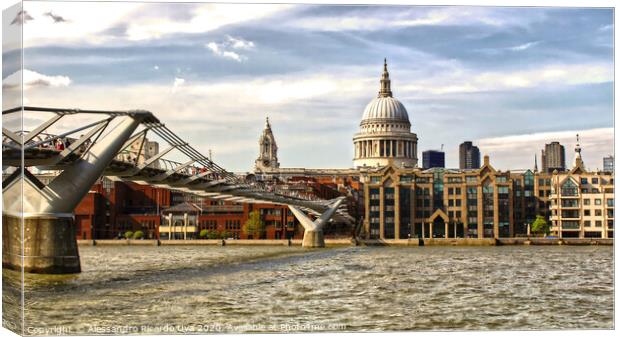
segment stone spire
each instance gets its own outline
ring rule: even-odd
[[[380,91],[379,92],[378,97],[392,97],[392,94],[390,86],[391,86],[391,82],[389,76],[389,74],[387,68],[387,61],[385,57],[384,62],[384,68],[382,76],[380,81],[381,85]]]
[[[535,157],[534,172],[538,172],[537,159],[536,153],[535,156],[533,157]]]

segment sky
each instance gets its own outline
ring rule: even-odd
[[[268,115],[279,147],[280,167],[339,168],[352,167],[353,143],[365,106],[377,95],[384,57],[388,61],[393,93],[407,108],[413,132],[418,135],[418,157],[421,165],[422,150],[445,148],[447,167],[458,167],[458,143],[471,139],[499,170],[532,168],[545,143],[559,141],[565,145],[567,164],[572,166],[577,132],[580,136],[583,160],[589,169],[602,168],[602,157],[613,153],[613,9],[546,7],[268,5],[248,4],[70,2],[34,2],[24,2],[25,16],[4,30],[5,35],[23,27],[25,104],[86,109],[144,109],[152,111],[162,122],[205,154],[212,150],[214,161],[231,171],[250,171],[258,154],[258,140]],[[16,91],[19,76],[18,49],[5,42],[3,48],[3,92]]]

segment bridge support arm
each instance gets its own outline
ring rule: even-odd
[[[304,237],[302,243],[302,247],[309,248],[320,248],[325,247],[325,244],[323,232],[324,227],[334,214],[345,198],[341,197],[331,204],[328,208],[320,217],[313,221],[300,209],[296,206],[288,205],[289,208],[304,228]]]
[[[3,239],[3,267],[35,273],[75,273],[81,271],[76,238],[76,229],[73,211],[115,156],[143,119],[140,115],[117,117],[121,120],[113,129],[89,148],[80,159],[70,165],[47,186],[36,184],[23,175],[13,181],[3,189],[3,233],[7,234]]]

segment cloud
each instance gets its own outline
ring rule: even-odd
[[[241,38],[235,38],[229,35],[227,35],[227,39],[228,43],[229,46],[235,49],[243,49],[245,50],[254,48],[255,46],[254,42],[245,40]]]
[[[154,65],[153,68],[155,70],[159,70],[159,66],[158,65]]]
[[[254,20],[269,16],[292,7],[288,5],[246,4],[205,4],[195,8],[192,12],[193,16],[190,20],[176,20],[169,18],[161,18],[157,19],[149,18],[137,18],[129,24],[126,31],[128,39],[133,41],[142,40],[158,39],[167,35],[178,33],[201,33],[211,31],[228,25],[240,23],[245,21]],[[158,7],[153,5],[152,10]]]
[[[22,75],[23,77],[23,84],[24,88],[37,87],[58,87],[67,86],[71,83],[71,79],[69,77],[60,75],[56,76],[50,76],[38,73],[24,68],[23,75],[21,70],[10,75],[5,78],[2,85],[3,89],[8,89],[19,88],[22,82]]]
[[[596,128],[584,130],[570,130],[505,136],[499,137],[478,139],[481,154],[488,154],[491,160],[491,164],[502,169],[520,169],[533,168],[534,162],[534,155],[538,157],[539,170],[541,168],[540,153],[546,143],[553,141],[558,141],[565,147],[566,163],[567,167],[572,167],[574,163],[574,149],[576,142],[576,134],[580,134],[580,145],[582,149],[582,157],[588,169],[602,168],[602,157],[614,152],[614,128]],[[523,167],[523,163],[531,163],[527,167]]]
[[[185,79],[177,77],[174,78],[174,79],[172,91],[175,92],[176,92],[177,88],[178,88],[184,85],[185,83]]]
[[[218,56],[224,58],[230,59],[235,61],[240,62],[247,60],[247,57],[237,54],[236,52],[224,50],[221,45],[218,44],[214,42],[210,42],[205,46],[210,50],[211,50],[213,54]]]
[[[490,71],[482,72],[461,67],[457,70],[447,68],[443,71],[422,79],[414,79],[411,84],[403,86],[401,90],[413,92],[424,92],[432,94],[465,93],[492,91],[499,91],[548,86],[559,86],[613,82],[614,78],[613,65],[604,63],[587,63],[583,64],[554,64],[541,66],[537,68],[506,71]]]
[[[379,7],[371,7],[366,10],[353,10],[349,13],[333,16],[312,16],[296,18],[286,23],[291,26],[304,29],[324,31],[345,31],[349,30],[372,31],[394,28],[421,26],[459,25],[483,25],[497,27],[511,25],[525,25],[533,21],[540,20],[544,14],[540,12],[534,13],[527,18],[510,14],[512,9],[493,9],[481,7],[472,7],[454,6],[433,8],[425,7],[401,7],[396,11]]]
[[[510,50],[515,51],[522,51],[530,48],[540,43],[540,41],[532,41],[534,42],[530,42],[523,44],[507,48]]]
[[[614,26],[614,24],[607,24],[609,25],[604,25],[599,28],[600,31],[606,31],[613,30]]]
[[[230,49],[241,50],[247,50],[254,49],[255,43],[251,41],[245,40],[241,38],[237,38],[227,35],[225,40],[222,43],[210,42],[205,45],[207,49],[211,50],[214,55],[224,58],[230,59],[238,62],[242,62],[248,60],[247,56],[242,55]]]

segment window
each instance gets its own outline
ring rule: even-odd
[[[507,178],[503,176],[498,176],[500,177],[496,177],[496,182],[505,183],[507,180]]]
[[[379,176],[372,176],[371,179],[371,183],[379,183],[381,181],[381,177]]]
[[[598,184],[598,178],[592,178],[592,184]]]
[[[469,183],[473,183],[477,182],[477,177],[475,176],[466,176],[466,182]]]
[[[508,192],[508,187],[506,186],[498,186],[498,193],[501,194],[508,194],[509,190]]]
[[[583,202],[584,205],[590,205],[590,199],[584,199]]]
[[[544,186],[544,179],[539,179],[538,182],[538,184],[542,186],[543,184]]]
[[[455,194],[454,193],[454,189],[453,188],[449,188],[448,190],[448,194],[451,195]]]
[[[461,188],[456,188],[455,191],[456,196],[457,195],[461,195]]]
[[[610,207],[614,207],[614,200],[613,198],[611,199],[607,199],[607,206]]]
[[[600,209],[596,209],[595,212],[595,216],[602,216],[602,211]]]
[[[584,216],[590,216],[591,215],[590,212],[591,214],[590,210],[584,210]]]
[[[588,182],[587,178],[581,178],[581,184],[588,184]]]
[[[601,199],[595,199],[594,201],[595,203],[593,204],[597,205],[601,205]]]
[[[584,226],[589,227],[591,226],[591,222],[590,220],[586,220],[585,222],[584,220]]]
[[[460,199],[456,199],[455,204],[457,206],[461,206],[461,200]]]
[[[598,227],[602,227],[602,221],[598,220],[595,221],[595,226]]]
[[[588,189],[586,188],[582,188],[581,191],[581,193],[585,194],[589,193]]]
[[[563,185],[562,183],[561,191],[561,195],[564,196],[576,196],[577,194],[577,185],[570,179],[568,179]]]
[[[452,207],[453,205],[454,207],[454,202],[451,198],[448,203],[448,206]]]
[[[456,211],[456,216],[457,218],[461,218],[461,211]]]

